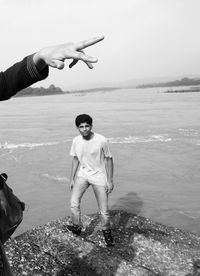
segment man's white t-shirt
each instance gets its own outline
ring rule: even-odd
[[[87,178],[94,178],[105,179],[106,182],[107,177],[105,165],[105,158],[108,157],[112,157],[110,150],[108,146],[107,139],[103,136],[99,134],[95,133],[93,133],[93,137],[89,140],[84,139],[81,135],[76,136],[73,140],[70,152],[70,155],[74,157],[76,156],[80,162],[80,166],[78,171],[77,176]]]

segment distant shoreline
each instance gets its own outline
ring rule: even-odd
[[[185,93],[200,92],[200,79],[196,79],[184,78],[183,79],[175,81],[159,83],[143,84],[137,86],[135,85],[125,86],[127,85],[121,85],[109,87],[110,86],[91,88],[87,89],[71,90],[65,91],[60,88],[52,84],[47,88],[41,87],[29,87],[25,89],[22,90],[15,95],[15,97],[22,97],[43,96],[57,95],[76,94],[81,94],[83,95],[89,93],[104,92],[102,93],[121,89],[139,89],[152,88],[156,88],[167,87],[165,88],[169,90],[164,91],[164,93]],[[189,88],[182,88],[186,86]],[[181,87],[180,89],[177,87]]]
[[[42,88],[44,87],[37,88],[29,87],[25,89],[24,89],[16,94],[15,97],[26,97],[41,96],[60,95],[79,94],[93,93],[100,92],[106,92],[113,91],[119,89],[121,89],[121,87],[106,87],[94,88],[77,90],[65,91],[53,85],[52,85],[48,88]]]
[[[119,87],[102,87],[98,88],[85,89],[77,90],[71,90],[73,91],[63,92],[66,94],[81,93],[87,93],[102,92],[112,91],[117,90],[122,88]]]
[[[179,89],[173,90],[174,89],[170,90],[164,91],[164,93],[187,93],[200,92],[200,87],[196,87],[198,88],[183,89],[177,90]]]

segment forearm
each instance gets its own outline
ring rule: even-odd
[[[106,165],[107,177],[109,182],[113,182],[114,167],[113,159],[111,158],[106,158]]]
[[[36,82],[46,78],[48,75],[48,66],[42,68],[38,67],[37,66],[34,62],[33,57],[33,55],[29,55],[31,56],[26,57],[21,61],[15,64],[9,68],[4,72],[0,72],[0,99],[1,101],[9,99],[19,91],[31,85]]]
[[[75,156],[72,161],[71,173],[70,178],[70,182],[74,180],[79,166],[79,162],[77,158]]]

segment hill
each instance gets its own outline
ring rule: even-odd
[[[43,96],[61,94],[70,94],[74,93],[81,94],[88,93],[103,92],[112,91],[120,88],[116,87],[100,87],[96,88],[84,89],[78,90],[64,91],[60,88],[52,84],[48,88],[40,87],[32,88],[34,87],[29,87],[22,90],[15,95],[15,97],[19,97],[38,96]]]
[[[153,83],[138,85],[137,88],[145,88],[162,87],[169,87],[186,86],[191,86],[200,85],[200,79],[198,78],[194,79],[190,78],[183,78],[180,80],[169,81],[167,82]]]
[[[15,97],[19,97],[36,96],[40,96],[51,95],[60,94],[64,94],[64,92],[61,88],[57,87],[52,84],[48,88],[40,87],[32,88],[34,87],[29,87],[22,90],[15,95]]]

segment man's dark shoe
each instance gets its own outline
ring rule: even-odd
[[[82,230],[80,226],[78,225],[67,225],[67,229],[73,233],[77,235],[80,235],[81,234],[81,230]]]
[[[111,230],[109,229],[105,230],[102,231],[105,239],[105,241],[108,247],[109,246],[110,247],[114,245],[113,240],[112,233],[111,235]]]

